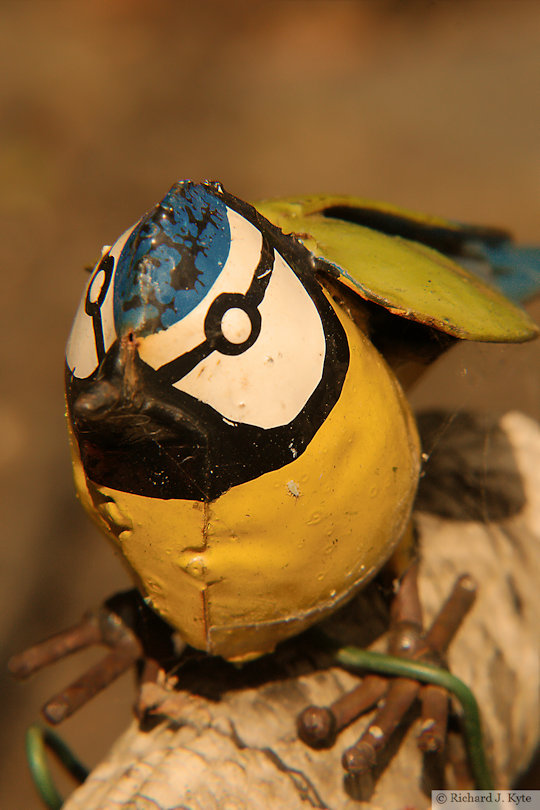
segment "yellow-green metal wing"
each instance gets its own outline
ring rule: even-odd
[[[411,213],[392,206],[368,202],[358,198],[325,195],[256,202],[255,208],[285,233],[295,235],[316,257],[324,260],[320,266],[362,297],[384,307],[393,313],[430,326],[461,339],[501,342],[520,342],[532,339],[540,330],[524,310],[512,303],[500,292],[463,267],[450,257],[473,256],[475,244],[495,245],[509,241],[508,233],[495,229],[463,225],[438,218]]]

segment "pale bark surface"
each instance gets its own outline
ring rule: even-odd
[[[116,810],[121,807],[142,810],[305,810],[309,807],[348,810],[362,806],[387,810],[430,807],[430,798],[424,789],[441,787],[440,778],[424,763],[415,743],[417,724],[404,733],[398,753],[386,758],[375,785],[362,785],[363,806],[345,790],[340,760],[343,749],[354,742],[367,721],[365,717],[341,734],[332,750],[312,751],[296,739],[295,715],[309,703],[327,705],[358,681],[357,676],[336,668],[304,638],[284,646],[276,655],[252,664],[240,671],[214,661],[189,667],[179,676],[182,689],[170,695],[160,709],[170,719],[143,733],[134,722],[84,784],[66,801],[65,810]],[[480,584],[478,599],[449,650],[450,669],[473,688],[479,702],[498,787],[509,786],[531,759],[539,736],[540,494],[540,426],[527,417],[514,412],[504,415],[498,426],[483,417],[458,416],[455,420],[424,419],[425,450],[433,451],[419,495],[417,518],[422,548],[420,589],[427,621],[435,614],[458,574],[470,571]],[[356,623],[355,639],[366,642],[382,629],[387,609],[379,588],[372,585],[331,623],[348,640]]]

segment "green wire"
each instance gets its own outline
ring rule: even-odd
[[[74,755],[64,741],[50,729],[37,723],[29,727],[26,733],[26,753],[31,775],[40,797],[48,810],[60,810],[63,804],[63,799],[56,787],[51,774],[46,754],[46,748],[50,749],[65,768],[75,779],[81,783],[87,778],[89,771]]]
[[[360,668],[383,674],[405,677],[441,686],[457,698],[463,708],[464,732],[467,745],[472,773],[477,789],[482,790],[494,790],[493,779],[486,758],[482,738],[479,710],[477,702],[472,692],[466,684],[448,671],[428,663],[405,659],[354,647],[343,647],[335,651],[335,657],[341,665],[350,668]]]

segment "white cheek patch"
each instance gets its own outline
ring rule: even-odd
[[[231,242],[229,254],[221,272],[200,303],[184,317],[166,330],[161,330],[140,340],[139,355],[144,362],[156,369],[205,341],[204,322],[210,305],[222,292],[231,292],[246,293],[252,281],[254,271],[260,259],[262,246],[262,236],[259,230],[240,215],[228,208],[227,213],[231,234]]]
[[[94,269],[90,280],[87,285],[79,305],[68,340],[66,350],[67,365],[76,378],[87,378],[97,368],[99,361],[93,319],[86,311],[86,303],[87,299],[92,303],[98,300],[101,291],[106,278],[105,273],[97,268],[108,249],[104,247],[102,257]],[[104,351],[108,350],[116,338],[113,304],[114,300],[114,268],[106,294],[100,308],[101,324],[103,337]],[[127,240],[137,224],[123,233],[108,252],[114,260],[114,267]]]
[[[326,350],[324,330],[316,306],[298,278],[280,255],[276,253],[274,269],[259,310],[262,320],[261,332],[255,343],[243,353],[236,355],[224,355],[215,351],[175,384],[176,388],[189,394],[210,405],[227,419],[268,429],[288,424],[298,415],[321,380]],[[228,310],[223,320],[230,316],[235,329],[241,330],[242,326],[234,310]],[[229,328],[222,320],[222,329]]]

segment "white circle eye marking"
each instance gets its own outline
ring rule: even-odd
[[[99,298],[107,277],[104,270],[99,270],[91,282],[87,297],[87,300],[91,303],[96,303]]]
[[[242,309],[234,307],[226,311],[223,316],[221,322],[221,331],[226,340],[234,344],[241,344],[247,341],[251,334],[252,327],[250,318],[246,311]]]

